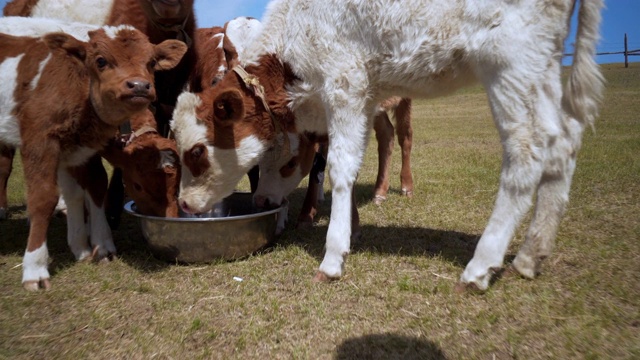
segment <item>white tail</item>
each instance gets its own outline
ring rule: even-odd
[[[601,10],[603,6],[603,0],[581,0],[578,18],[578,29],[577,33],[574,58],[571,72],[563,94],[563,107],[570,115],[586,125],[593,127],[598,113],[598,108],[603,96],[603,90],[605,81],[595,60],[596,45],[599,38],[599,28],[601,20]]]

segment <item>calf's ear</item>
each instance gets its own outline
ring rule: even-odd
[[[214,117],[216,121],[227,122],[232,122],[244,118],[244,106],[242,94],[237,90],[234,89],[230,90],[226,90],[216,97],[213,103]]]
[[[238,55],[237,51],[235,47],[231,41],[228,36],[224,36],[223,39],[223,48],[228,69],[232,69],[234,67],[238,64]]]
[[[188,48],[184,42],[177,40],[166,40],[161,43],[155,46],[155,56],[157,62],[155,68],[156,71],[167,70],[174,68],[180,61],[186,52]]]
[[[83,62],[86,57],[86,43],[79,40],[70,35],[65,33],[60,32],[58,33],[50,33],[43,36],[43,40],[51,50],[61,49],[65,51],[70,55],[77,58]]]

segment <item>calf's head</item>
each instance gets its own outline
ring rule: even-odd
[[[209,211],[214,204],[232,193],[236,184],[260,159],[266,150],[273,146],[276,139],[283,140],[283,131],[295,131],[293,115],[287,105],[288,100],[285,90],[285,83],[294,79],[283,65],[276,60],[277,64],[273,66],[248,68],[264,87],[266,106],[250,85],[251,81],[244,80],[234,71],[229,72],[219,84],[198,94],[182,93],[178,99],[172,122],[172,129],[175,135],[182,165],[179,204],[186,213],[199,213]]]
[[[264,154],[259,162],[260,175],[258,185],[254,195],[254,202],[258,208],[280,206],[291,192],[296,189],[301,181],[310,173],[313,163],[315,155],[319,148],[319,143],[315,136],[307,134],[288,133],[290,140],[289,152],[283,148],[283,143],[277,142],[270,148]]]
[[[157,45],[152,45],[144,34],[130,26],[123,25],[116,27],[105,27],[89,32],[89,43],[82,43],[63,33],[50,34],[44,37],[50,47],[58,47],[74,54],[84,61],[90,75],[90,99],[97,114],[106,123],[117,126],[128,119],[131,115],[145,110],[156,97],[154,82],[154,71],[171,69],[176,66],[188,48],[183,42],[176,40],[167,40]]]
[[[163,137],[154,132],[150,132],[136,137],[122,149],[116,144],[111,144],[102,154],[111,164],[122,169],[124,185],[128,196],[134,200],[138,212],[145,215],[161,217],[178,217],[178,209],[177,198],[180,175],[180,166],[175,141]]]

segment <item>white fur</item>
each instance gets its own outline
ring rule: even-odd
[[[99,29],[98,25],[74,22],[70,22],[62,20],[49,18],[23,17],[0,17],[0,33],[3,33],[15,36],[22,36],[39,37],[47,33],[58,32],[63,32],[71,35],[77,39],[83,41],[89,41],[88,31]]]
[[[178,159],[176,159],[175,154],[170,150],[161,150],[160,152],[160,156],[161,158],[159,163],[158,164],[158,169],[162,169],[165,167],[176,167],[178,162]]]
[[[217,48],[219,49],[223,49],[224,41],[224,33],[219,33],[212,36],[211,39],[216,39],[218,42]]]
[[[85,216],[84,207],[86,194],[73,177],[71,177],[66,168],[58,168],[58,184],[67,207],[67,238],[68,244],[72,252],[75,256],[77,260],[82,260],[90,256],[92,250],[89,241],[89,232],[90,224],[85,224]]]
[[[593,58],[598,35],[602,0],[581,1],[574,67],[564,93],[560,80],[562,45],[568,33],[573,0],[535,0],[514,2],[509,0],[401,0],[273,0],[268,6],[261,34],[245,51],[245,63],[257,65],[261,55],[272,54],[288,65],[300,80],[288,88],[289,104],[295,115],[297,131],[316,131],[324,127],[329,136],[328,165],[333,194],[331,217],[327,235],[325,256],[319,269],[326,277],[342,277],[345,258],[350,249],[351,223],[351,196],[378,102],[392,95],[415,98],[445,95],[465,85],[479,81],[485,86],[504,150],[500,185],[494,209],[474,255],[461,277],[462,282],[486,289],[494,269],[501,266],[508,245],[522,217],[531,206],[533,195],[537,193],[535,212],[525,243],[512,265],[526,277],[535,274],[541,260],[550,254],[560,220],[564,212],[583,129],[594,122],[602,95],[603,79]],[[220,184],[226,189],[247,170],[229,161],[223,173],[218,167],[204,176],[211,185],[207,191],[196,194],[189,189],[191,182],[183,182],[181,188],[202,204],[221,199]],[[258,160],[264,152],[253,153]]]
[[[5,59],[0,65],[0,82],[2,85],[0,88],[0,143],[6,144],[15,147],[19,147],[21,143],[19,124],[13,113],[17,104],[13,96],[17,83],[17,67],[24,54],[15,57]]]
[[[275,143],[275,145],[268,149],[262,157],[259,163],[260,175],[257,188],[253,196],[268,199],[270,204],[276,205],[280,205],[283,201],[299,184],[306,174],[302,174],[302,170],[298,163],[292,175],[286,178],[281,176],[280,169],[288,163],[292,157],[299,155],[299,150],[300,140],[297,133],[287,133],[289,138],[289,154],[283,157],[283,151],[284,143],[281,136]]]
[[[79,22],[97,25],[103,25],[107,21],[107,17],[110,13],[114,0],[40,0],[32,11],[32,17],[43,17],[60,19],[69,22]]]
[[[246,17],[238,17],[229,21],[225,26],[225,34],[233,44],[238,54],[238,61],[242,64],[244,61],[244,56],[246,47],[259,36],[263,27],[261,22],[256,19],[250,19]]]
[[[48,280],[50,277],[48,270],[48,251],[47,244],[45,241],[41,247],[31,252],[25,250],[25,254],[23,258],[23,277],[22,282],[33,281]]]
[[[51,58],[52,57],[50,53],[49,53],[45,59],[40,62],[38,72],[31,82],[30,85],[30,90],[32,90],[36,89],[42,74],[44,68]]]
[[[124,25],[112,26],[105,26],[102,28],[106,31],[105,32],[110,39],[115,39],[118,35],[118,33],[122,30],[134,30],[135,28],[129,25],[123,24]]]
[[[85,163],[92,156],[98,151],[92,148],[86,147],[81,147],[70,153],[65,153],[61,154],[61,162],[59,166],[61,168],[74,167],[79,166]]]

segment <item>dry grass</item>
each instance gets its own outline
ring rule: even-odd
[[[379,208],[371,202],[376,169],[375,139],[371,143],[356,189],[364,237],[353,245],[343,280],[330,284],[314,284],[310,280],[322,256],[330,197],[321,209],[319,224],[308,231],[293,230],[293,223],[272,248],[240,261],[188,266],[169,264],[154,259],[146,248],[134,218],[126,217],[114,237],[121,256],[110,264],[75,263],[65,241],[65,219],[55,218],[49,237],[53,290],[30,294],[21,289],[21,263],[27,231],[20,172],[18,167],[11,183],[12,216],[0,224],[0,358],[21,359],[57,358],[125,359],[250,359],[254,358],[317,359],[435,359],[640,358],[640,164],[640,63],[628,69],[618,64],[604,66],[609,85],[596,132],[586,134],[575,177],[570,206],[560,230],[554,255],[546,262],[540,277],[532,282],[515,276],[498,279],[486,294],[455,294],[452,288],[469,258],[490,214],[497,189],[501,150],[483,92],[477,87],[446,98],[429,101],[414,101],[414,137],[413,160],[416,188],[413,200],[400,197],[398,176],[394,176],[389,200]],[[300,187],[291,199],[294,220],[304,192]],[[523,226],[509,249],[509,261],[523,238]],[[394,174],[400,172],[397,147],[393,162]]]

